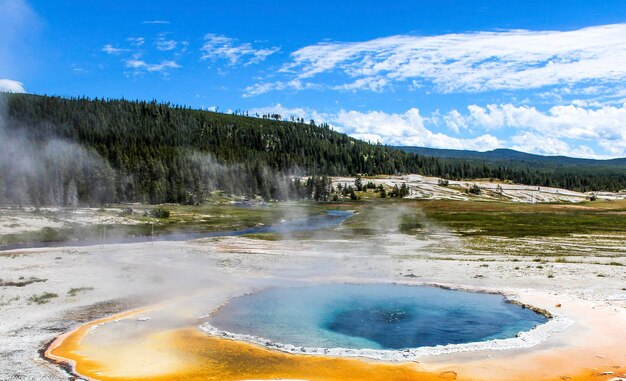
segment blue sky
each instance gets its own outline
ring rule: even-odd
[[[270,112],[327,122],[336,129],[362,139],[388,144],[483,150],[505,147],[541,154],[599,158],[626,157],[626,1],[392,1],[176,1],[96,1],[0,0],[0,89],[41,94],[156,100],[206,109],[240,110],[261,114]]]

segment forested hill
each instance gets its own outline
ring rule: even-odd
[[[510,149],[497,149],[483,152],[468,150],[441,149],[424,147],[404,146],[394,147],[410,153],[440,158],[453,158],[478,160],[493,163],[508,163],[517,164],[528,163],[539,167],[556,166],[570,166],[605,168],[614,167],[626,170],[626,158],[620,158],[604,160],[586,159],[563,156],[546,156],[526,153]]]
[[[1,93],[0,106],[5,109],[0,134],[0,203],[60,204],[64,205],[95,204],[115,201],[170,202],[186,203],[202,201],[215,189],[235,194],[260,195],[266,199],[277,199],[310,197],[315,185],[291,181],[291,175],[328,175],[417,173],[454,179],[469,178],[500,178],[528,184],[549,185],[582,190],[615,190],[626,188],[626,172],[580,173],[573,170],[537,170],[527,166],[501,166],[455,159],[440,159],[408,153],[386,146],[369,144],[307,121],[280,121],[280,117],[257,118],[208,112],[153,102],[134,102],[123,100],[92,100]]]

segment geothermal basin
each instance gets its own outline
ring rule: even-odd
[[[251,341],[282,349],[325,353],[323,349],[370,350],[393,351],[427,347],[445,346],[514,338],[521,332],[528,331],[549,320],[546,316],[507,300],[499,294],[464,291],[431,286],[420,286],[396,284],[324,284],[304,287],[275,287],[233,298],[214,312],[203,328],[215,334],[229,335],[233,338]]]

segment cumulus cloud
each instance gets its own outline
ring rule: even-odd
[[[534,107],[508,104],[491,104],[484,107],[473,105],[468,106],[466,115],[454,110],[447,114],[444,120],[448,127],[454,130],[462,126],[471,126],[489,131],[506,129],[513,132],[512,144],[514,149],[543,154],[556,154],[587,157],[599,157],[588,144],[597,144],[605,150],[609,156],[626,156],[626,104],[619,106],[598,105],[585,102],[575,102],[574,104],[553,106],[545,111],[541,111]],[[571,146],[567,141],[574,142]]]
[[[494,136],[487,134],[474,138],[456,138],[440,133],[436,133],[427,128],[425,122],[429,119],[423,117],[418,108],[412,108],[403,113],[387,113],[380,111],[371,111],[365,112],[341,110],[333,120],[343,131],[356,138],[393,145],[416,146],[422,146],[440,148],[469,149],[482,151],[502,147],[502,142]]]
[[[467,123],[464,117],[456,110],[452,110],[452,111],[446,114],[443,118],[446,125],[452,130],[457,133],[460,133],[461,129],[467,128]]]
[[[545,111],[526,106],[515,106],[510,104],[481,106],[469,105],[465,114],[454,109],[442,116],[437,111],[429,115],[423,115],[418,108],[412,108],[402,113],[389,113],[375,110],[369,111],[341,110],[335,113],[321,113],[306,107],[286,107],[279,103],[273,106],[250,109],[251,115],[278,114],[288,120],[291,116],[307,120],[314,119],[317,123],[326,122],[334,129],[359,139],[391,145],[418,146],[454,149],[465,149],[483,151],[499,148],[510,148],[529,153],[603,159],[626,156],[626,105],[619,107],[605,106],[601,107],[555,106]],[[438,131],[441,122],[452,131],[462,133],[464,137],[455,137]]]
[[[290,108],[277,103],[273,106],[250,109],[250,114],[278,114],[288,119],[292,116],[305,119],[305,121],[312,119],[319,123],[324,122],[329,124],[334,129],[359,139],[372,142],[379,142],[390,145],[423,146],[439,148],[470,149],[483,151],[501,147],[503,142],[491,135],[487,134],[474,138],[463,139],[451,137],[445,134],[432,132],[427,125],[432,124],[435,118],[422,116],[418,108],[412,108],[403,113],[386,113],[382,111],[370,111],[364,112],[352,110],[341,110],[336,113],[321,113],[308,108]]]
[[[204,38],[205,42],[201,49],[203,53],[201,59],[215,61],[220,60],[224,60],[228,61],[230,65],[235,65],[239,63],[246,65],[255,64],[263,61],[269,56],[278,52],[281,49],[277,47],[265,48],[258,48],[247,42],[239,42],[233,38],[221,35],[211,34],[206,34]]]
[[[467,123],[492,129],[507,127],[529,129],[557,137],[587,140],[626,140],[626,103],[620,107],[608,106],[587,108],[574,105],[564,105],[554,106],[544,112],[538,110],[534,107],[506,104],[502,105],[489,105],[485,108],[474,105],[468,107],[469,114],[465,117]]]
[[[335,83],[333,88],[349,90],[378,90],[392,83],[406,82],[409,87],[418,88],[427,85],[436,91],[444,93],[501,90],[537,89],[545,86],[608,83],[619,83],[626,79],[626,23],[591,27],[570,31],[538,31],[518,30],[451,34],[428,36],[397,35],[360,42],[323,42],[301,48],[291,54],[292,61],[282,67],[281,72],[301,80],[310,79],[325,73],[339,74],[345,83]]]
[[[523,133],[516,135],[511,138],[512,148],[519,151],[547,155],[567,155],[571,153],[571,147],[565,142],[561,140],[540,135],[530,132],[523,132]]]
[[[22,83],[14,80],[6,79],[0,79],[0,92],[22,93],[26,92],[24,87]]]
[[[605,155],[599,155],[589,146],[582,144],[572,146],[563,140],[552,137],[537,134],[532,132],[525,131],[511,137],[511,148],[519,151],[543,155],[554,156],[563,156],[587,158],[598,159],[606,159],[612,157]]]

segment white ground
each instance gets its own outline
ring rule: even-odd
[[[32,231],[37,231],[47,227],[54,228],[59,228],[73,224],[83,225],[98,224],[133,224],[137,222],[120,216],[121,209],[117,208],[97,209],[99,208],[85,208],[67,209],[56,207],[32,208],[34,207],[12,208],[5,208],[0,208],[0,235],[11,234],[15,234]]]
[[[364,183],[371,181],[376,185],[382,184],[389,188],[406,184],[410,189],[410,198],[433,199],[454,199],[459,200],[478,199],[499,199],[525,203],[546,202],[581,202],[587,200],[593,195],[600,199],[626,199],[626,193],[596,192],[584,193],[557,188],[522,185],[484,180],[468,181],[457,181],[449,180],[448,186],[439,186],[440,178],[417,175],[405,175],[403,176],[388,176],[363,179]],[[332,185],[354,185],[356,178],[352,177],[334,177]],[[479,196],[470,195],[465,191],[475,184],[483,191]]]
[[[48,280],[20,287],[5,287],[0,290],[3,304],[0,308],[0,380],[43,380],[68,379],[61,370],[41,359],[37,351],[48,341],[82,322],[130,307],[190,294],[199,290],[211,290],[200,304],[188,305],[188,312],[183,315],[178,307],[172,315],[149,315],[150,321],[136,321],[136,325],[188,324],[189,314],[197,316],[210,311],[230,296],[271,284],[288,285],[304,282],[351,281],[397,281],[413,283],[435,283],[505,292],[521,300],[572,318],[575,322],[574,326],[540,344],[539,348],[559,347],[570,337],[583,337],[591,329],[577,309],[603,316],[605,327],[626,322],[626,267],[575,263],[544,264],[540,266],[529,258],[513,263],[505,253],[491,255],[494,262],[466,261],[464,255],[459,255],[457,260],[436,260],[440,256],[432,250],[447,240],[456,241],[457,237],[444,235],[416,238],[388,232],[375,238],[360,240],[315,239],[307,241],[268,242],[234,237],[183,242],[164,242],[67,248],[17,250],[0,254],[0,278],[7,280],[35,277]],[[43,305],[29,304],[28,297],[47,291],[57,293],[58,297]],[[69,288],[94,287],[73,297],[67,295]],[[103,304],[99,303],[130,298],[131,302]],[[623,332],[612,333],[615,339],[626,340]],[[625,353],[618,360],[626,364]],[[555,303],[563,303],[563,308],[556,308]],[[605,274],[602,279],[592,274]],[[487,356],[483,353],[474,356]]]

